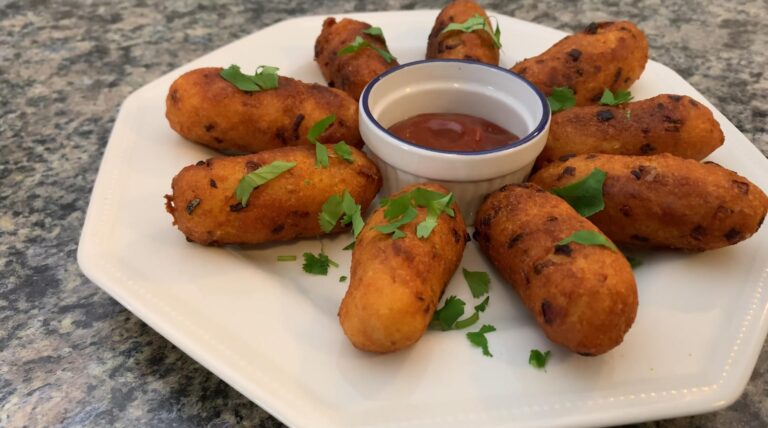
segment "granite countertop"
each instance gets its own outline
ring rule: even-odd
[[[349,0],[298,1],[294,0],[220,1],[215,5],[193,0],[150,2],[143,0],[83,2],[0,1],[0,228],[0,426],[281,426],[279,422],[173,346],[80,274],[76,260],[77,244],[98,166],[121,101],[134,90],[196,57],[265,26],[293,16],[388,9],[440,8],[444,2],[423,0],[368,2]],[[592,21],[626,18],[633,20],[648,34],[652,58],[667,65],[687,79],[764,152],[768,155],[768,78],[764,75],[768,66],[768,8],[764,0],[726,2],[675,0],[559,2],[555,0],[485,1],[487,8],[571,32]],[[645,424],[640,426],[768,427],[768,345],[763,350],[744,395],[733,405],[717,413]]]

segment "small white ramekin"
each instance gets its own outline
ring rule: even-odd
[[[439,59],[412,62],[390,69],[373,79],[365,88],[360,99],[359,128],[363,139],[384,177],[382,194],[386,196],[410,184],[429,181],[442,184],[453,192],[468,226],[473,224],[475,213],[485,195],[506,184],[522,182],[529,174],[536,158],[546,143],[551,116],[546,97],[527,80],[506,69],[473,61]],[[477,152],[464,152],[437,150],[418,146],[400,139],[386,129],[399,121],[422,113],[460,113],[474,115],[495,123],[520,136],[520,140],[496,149]]]

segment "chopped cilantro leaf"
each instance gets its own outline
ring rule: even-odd
[[[278,82],[277,67],[263,66],[258,67],[254,75],[247,75],[241,72],[240,67],[236,65],[230,65],[230,67],[220,70],[220,76],[242,91],[253,92],[277,88]]]
[[[531,349],[529,357],[529,364],[535,368],[540,369],[544,369],[551,355],[551,351],[548,350],[543,353],[537,349]]]
[[[470,332],[466,333],[466,337],[472,344],[481,348],[484,356],[493,357],[493,356],[489,350],[488,341],[485,335],[488,333],[496,331],[496,329],[494,326],[486,324],[481,327],[477,332]]]
[[[352,250],[354,249],[355,245],[355,241],[352,241],[351,243],[346,246],[342,249],[343,251]]]
[[[411,206],[407,206],[406,211],[402,215],[397,218],[392,220],[387,224],[375,226],[375,230],[385,234],[392,234],[392,238],[395,239],[405,237],[405,233],[398,228],[410,222],[418,215],[418,211]]]
[[[349,277],[343,275],[339,277],[339,282],[345,282],[348,278]]]
[[[560,241],[557,245],[565,245],[573,242],[584,245],[597,246],[602,246],[618,252],[617,247],[607,238],[602,234],[598,232],[590,230],[579,230],[574,232],[569,236]]]
[[[639,257],[638,256],[630,255],[625,254],[625,257],[633,269],[643,264],[643,260]]]
[[[326,168],[328,167],[329,163],[327,147],[322,144],[318,141],[318,137],[323,134],[331,124],[335,121],[336,117],[332,114],[321,119],[312,126],[308,132],[307,137],[308,141],[315,145],[316,151],[316,166]]]
[[[430,324],[430,327],[445,331],[453,329],[456,322],[464,313],[464,308],[466,304],[463,300],[451,294],[446,300],[443,306],[435,311],[433,318]]]
[[[321,211],[318,216],[319,223],[323,232],[328,233],[333,229],[341,216],[343,211],[342,204],[342,197],[335,195],[331,195],[323,205]]]
[[[328,198],[324,204],[318,216],[318,220],[322,230],[326,233],[331,232],[341,217],[341,225],[352,224],[355,238],[359,234],[362,229],[364,222],[361,216],[361,206],[355,202],[348,190],[344,190],[342,197],[337,195],[333,195]]]
[[[478,312],[483,312],[486,310],[489,303],[489,296],[485,296],[487,297],[479,304],[474,307],[475,311]]]
[[[558,112],[573,107],[576,103],[573,90],[567,87],[557,87],[552,89],[552,94],[547,99],[552,113]]]
[[[354,161],[353,155],[349,145],[347,145],[344,141],[340,141],[333,146],[333,149],[336,154],[344,160],[349,163],[353,163]]]
[[[465,319],[456,321],[453,327],[454,330],[459,330],[470,327],[479,321],[479,312],[475,311],[474,313]]]
[[[490,281],[489,273],[481,271],[473,272],[464,268],[462,269],[464,278],[467,283],[474,298],[479,298],[488,293]]]
[[[495,32],[492,28],[488,19],[479,14],[476,14],[461,23],[449,23],[441,32],[441,34],[446,32],[453,31],[472,32],[480,30],[486,31],[490,36],[496,48],[501,48],[502,46],[500,40],[500,28],[497,21]]]
[[[282,262],[292,261],[296,261],[297,259],[298,258],[294,255],[278,255],[277,257],[277,261]]]
[[[383,37],[383,32],[381,28],[379,27],[371,27],[369,28],[362,31],[362,32],[369,35]]]
[[[294,162],[274,161],[255,170],[245,175],[241,180],[235,190],[235,197],[243,207],[247,206],[248,200],[252,191],[257,187],[273,179],[296,165]]]
[[[599,103],[605,105],[615,106],[632,101],[633,97],[630,91],[617,91],[615,94],[607,88],[605,88],[602,96]]]
[[[356,52],[362,49],[367,47],[372,49],[378,53],[388,64],[397,59],[393,56],[386,50],[370,44],[364,39],[360,36],[357,36],[354,41],[345,47],[338,51],[338,55],[341,56],[351,54]],[[381,36],[383,37],[383,33]]]
[[[607,173],[595,167],[588,176],[578,181],[563,187],[550,189],[550,192],[560,197],[570,204],[578,213],[585,217],[588,217],[604,209],[603,190],[603,186]]]
[[[312,253],[307,252],[303,253],[304,263],[302,267],[305,272],[317,275],[327,275],[330,266],[338,267],[338,264],[332,260],[325,254],[321,251],[317,256]]]

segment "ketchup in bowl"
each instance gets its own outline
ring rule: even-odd
[[[517,141],[519,137],[498,125],[485,119],[470,115],[454,113],[426,113],[414,116],[396,123],[389,128],[390,132],[401,139],[422,147],[446,151],[475,152],[495,149]]]

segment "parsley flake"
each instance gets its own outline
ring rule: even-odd
[[[548,350],[543,353],[537,349],[531,349],[529,357],[529,364],[535,368],[540,369],[544,369],[551,355],[551,351]]]
[[[251,193],[255,188],[273,179],[296,165],[294,162],[274,161],[255,170],[245,175],[241,180],[235,190],[235,196],[242,206],[246,207]]]
[[[379,27],[371,27],[369,28],[362,31],[362,32],[366,34],[374,36],[383,37],[383,32],[381,28]]]
[[[473,32],[479,30],[483,30],[489,34],[496,48],[501,48],[500,35],[501,35],[500,28],[497,22],[495,31],[493,30],[488,19],[479,14],[476,14],[461,23],[449,23],[441,32],[441,34],[447,32],[452,31]]]
[[[339,277],[339,282],[341,283],[345,282],[348,278],[348,277],[343,275]]]
[[[479,304],[474,307],[475,311],[478,312],[483,312],[486,310],[489,303],[489,296],[485,296],[487,297]]]
[[[489,273],[481,271],[473,272],[463,268],[463,275],[467,283],[474,298],[479,298],[488,293],[490,281]]]
[[[403,214],[393,219],[387,224],[375,226],[375,230],[385,234],[392,234],[392,239],[398,239],[406,236],[404,232],[398,228],[413,220],[418,215],[418,211],[411,206],[408,206]]]
[[[220,76],[239,89],[248,92],[256,92],[270,89],[274,89],[278,87],[278,78],[277,71],[280,70],[276,67],[263,65],[258,67],[253,75],[247,75],[241,72],[240,67],[236,65],[230,65],[229,67],[220,71]]]
[[[446,300],[443,306],[435,311],[430,327],[446,331],[454,329],[454,326],[457,321],[464,313],[464,308],[466,304],[462,299],[458,298],[454,295],[450,295]]]
[[[606,173],[598,168],[594,168],[588,176],[578,181],[566,186],[558,188],[552,188],[550,192],[560,197],[570,204],[581,216],[588,217],[604,209],[603,190],[603,185],[606,177]]]
[[[573,90],[567,87],[556,87],[552,89],[552,94],[547,99],[552,113],[554,113],[565,110],[574,106],[576,103]]]
[[[378,53],[388,64],[397,59],[385,49],[372,45],[360,36],[357,36],[354,41],[345,47],[338,51],[338,55],[342,56],[354,53],[362,49],[367,47],[372,49]],[[383,34],[378,35],[383,37]]]
[[[316,166],[326,168],[329,166],[329,160],[327,147],[319,142],[318,138],[327,130],[336,119],[336,116],[332,114],[321,119],[312,126],[308,132],[307,136],[307,140],[311,143],[315,145],[316,153]],[[336,154],[348,163],[354,163],[353,154],[349,145],[342,141],[333,145],[333,149]]]
[[[643,260],[639,257],[634,255],[625,254],[625,257],[630,265],[633,269],[642,265],[643,264]]]
[[[493,357],[493,356],[489,350],[486,334],[496,331],[495,327],[488,324],[484,324],[478,331],[474,332],[470,332],[466,333],[466,337],[472,344],[481,348],[484,356]]]
[[[332,114],[321,119],[313,125],[308,132],[307,138],[311,143],[315,145],[316,153],[316,166],[326,168],[329,166],[329,161],[327,147],[318,141],[318,137],[324,133],[331,124],[335,121],[336,117]]]
[[[354,161],[353,155],[350,146],[345,143],[344,141],[340,141],[333,146],[333,149],[336,154],[344,160],[349,163],[353,163]]]
[[[318,220],[322,230],[326,233],[330,233],[341,217],[341,224],[344,225],[352,224],[354,236],[357,237],[365,224],[361,216],[361,207],[354,199],[351,195],[348,190],[344,190],[343,196],[331,195],[325,202],[318,216]]]
[[[617,91],[615,94],[607,88],[605,88],[602,96],[599,103],[605,105],[615,106],[632,101],[633,97],[630,91]]]
[[[557,243],[557,245],[565,245],[573,242],[584,245],[597,246],[602,246],[618,252],[617,247],[606,237],[602,234],[598,232],[590,230],[579,230],[574,232],[570,235]]]
[[[312,253],[308,252],[303,253],[304,263],[302,267],[305,272],[316,275],[327,275],[330,266],[338,267],[338,264],[329,258],[326,254],[321,251],[317,256]]]

